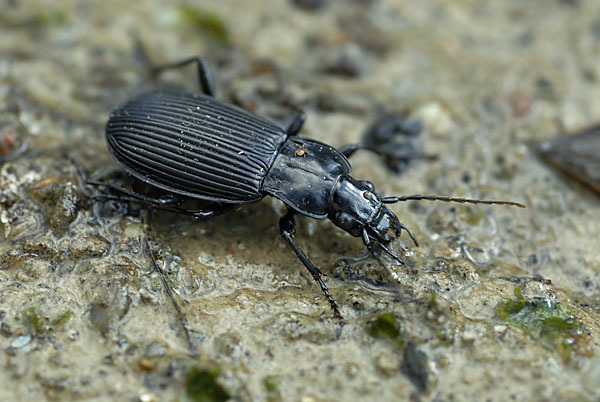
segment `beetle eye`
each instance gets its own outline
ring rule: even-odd
[[[353,225],[354,221],[350,215],[346,213],[342,212],[341,212],[337,215],[336,219],[338,224],[341,228],[346,230],[350,229]]]

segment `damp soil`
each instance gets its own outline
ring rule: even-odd
[[[138,400],[241,401],[416,400],[558,400],[591,401],[600,400],[599,324],[600,320],[600,200],[597,194],[547,165],[536,151],[541,143],[597,123],[600,118],[600,4],[592,0],[405,2],[387,0],[244,2],[118,2],[2,0],[0,18],[0,336],[0,386],[4,400]],[[104,125],[111,110],[134,94],[154,88],[199,89],[193,67],[151,77],[150,67],[197,55],[205,56],[215,72],[217,95],[285,126],[300,107],[308,114],[301,134],[337,146],[358,142],[380,119],[400,115],[418,125],[410,146],[436,158],[414,159],[394,171],[387,162],[364,150],[352,157],[354,177],[371,180],[381,195],[434,194],[521,201],[527,208],[420,202],[402,202],[390,207],[421,243],[416,248],[405,234],[392,247],[407,263],[404,267],[382,255],[384,266],[368,256],[361,242],[327,222],[298,217],[297,241],[323,273],[345,319],[336,319],[316,284],[278,234],[278,220],[286,208],[271,197],[207,221],[92,197],[104,189],[85,186],[80,175],[129,183],[112,159],[104,143]],[[186,317],[182,322],[166,293],[158,271],[162,273]]]

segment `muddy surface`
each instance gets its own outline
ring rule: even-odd
[[[62,2],[3,0],[0,11],[0,387],[4,400],[305,400],[556,400],[591,401],[600,400],[599,320],[600,316],[600,200],[598,195],[547,165],[535,152],[539,144],[598,122],[600,106],[600,3],[592,0],[405,2],[377,0],[362,1],[198,2]],[[358,142],[376,120],[394,113],[418,122],[415,147],[438,158],[411,160],[400,174],[372,154],[359,151],[352,159],[354,177],[371,180],[381,195],[437,194],[524,202],[528,209],[428,202],[404,202],[391,207],[421,243],[417,249],[405,235],[393,247],[407,263],[404,267],[383,256],[385,268],[369,257],[361,242],[328,223],[300,217],[296,240],[326,275],[325,280],[340,305],[344,320],[333,318],[329,305],[298,259],[279,236],[277,223],[284,205],[270,198],[205,222],[113,201],[98,201],[90,197],[103,189],[84,187],[78,165],[89,177],[123,180],[104,143],[104,125],[110,110],[133,95],[150,88],[176,87],[194,91],[198,85],[193,67],[152,77],[149,67],[195,55],[205,56],[215,71],[217,95],[286,126],[293,116],[293,106],[304,108],[308,117],[301,134],[337,146]],[[161,268],[186,317],[182,323],[166,293],[157,270]]]

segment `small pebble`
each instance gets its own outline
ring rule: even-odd
[[[376,362],[376,367],[379,372],[387,376],[391,375],[398,367],[398,363],[394,357],[389,354],[382,353],[377,357]]]
[[[464,342],[470,344],[474,343],[474,342],[476,338],[476,334],[474,331],[470,330],[465,330],[462,334],[462,338]]]
[[[155,368],[155,366],[151,360],[147,358],[143,358],[139,360],[138,365],[139,368],[144,371],[149,372],[153,371]]]
[[[27,335],[23,335],[25,336],[20,336],[15,339],[11,344],[11,348],[12,347],[16,349],[21,348],[27,345],[31,340],[31,336]]]

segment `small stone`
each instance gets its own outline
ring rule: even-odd
[[[148,393],[144,393],[139,396],[139,401],[142,402],[158,402],[161,400],[160,399],[156,394]]]
[[[349,378],[355,378],[359,371],[359,365],[353,362],[348,362],[345,367],[345,371]]]
[[[476,338],[476,334],[474,331],[470,330],[465,330],[462,334],[462,339],[465,343],[472,344],[473,344]]]
[[[156,341],[154,341],[147,346],[144,356],[147,358],[158,357],[164,356],[166,349],[162,344]]]
[[[426,354],[413,342],[409,341],[404,352],[403,361],[401,367],[402,372],[406,375],[413,384],[420,392],[424,392],[427,388],[429,381],[428,359]]]
[[[23,335],[25,336],[20,336],[15,339],[11,344],[11,348],[12,347],[16,349],[21,348],[27,345],[31,340],[31,336],[27,335]]]
[[[143,358],[138,361],[138,367],[142,370],[148,372],[150,372],[154,370],[155,369],[155,365],[154,364],[150,359],[146,358]]]
[[[436,102],[430,102],[420,107],[416,112],[416,116],[423,122],[424,126],[428,127],[432,134],[436,136],[442,136],[450,133],[454,126],[451,114],[440,104]]]
[[[390,376],[398,367],[398,363],[394,357],[389,354],[381,353],[376,359],[376,367],[378,371],[382,374],[386,376]]]

